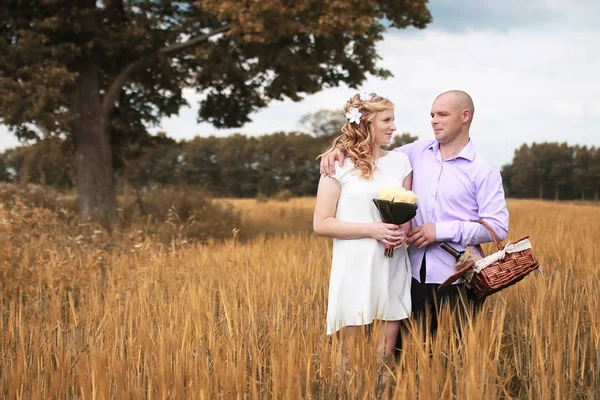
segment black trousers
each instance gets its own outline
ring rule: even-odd
[[[472,291],[467,288],[464,284],[455,284],[438,291],[439,284],[428,284],[424,283],[426,274],[426,262],[424,256],[420,270],[420,282],[413,278],[411,283],[412,319],[403,324],[399,333],[396,346],[398,350],[402,349],[402,336],[406,335],[410,324],[415,324],[417,327],[422,326],[424,333],[435,336],[438,326],[438,317],[440,312],[443,307],[448,307],[455,320],[460,335],[461,323],[467,316],[474,317],[480,309],[484,300],[479,300]]]

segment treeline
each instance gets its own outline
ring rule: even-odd
[[[275,133],[254,137],[237,134],[226,137],[197,137],[188,141],[177,142],[161,133],[144,141],[131,144],[116,151],[115,164],[118,180],[139,188],[156,185],[201,186],[216,196],[239,197],[272,196],[284,190],[295,196],[314,195],[320,177],[317,157],[331,142],[331,136],[313,136],[303,133]],[[71,189],[75,181],[75,169],[73,159],[73,147],[70,140],[51,138],[35,144],[11,149],[0,155],[0,181],[49,185],[62,189]],[[393,146],[415,141],[415,137],[405,134],[396,137]]]
[[[549,199],[561,200],[565,199],[598,200],[600,189],[600,149],[594,147],[580,146],[570,146],[566,143],[535,143],[530,146],[525,144],[515,151],[512,163],[503,167],[502,172],[506,192],[509,197]]]
[[[300,133],[277,133],[258,137],[250,137],[238,134],[222,138],[212,137],[197,137],[189,141],[177,142],[160,134],[150,142],[133,144],[121,151],[114,161],[118,180],[139,188],[155,185],[201,186],[216,196],[253,197],[259,194],[270,196],[286,189],[296,196],[313,195],[319,175],[316,157],[326,148],[328,140]],[[8,150],[2,155],[0,163],[0,179],[22,183],[36,183],[66,189],[73,188],[75,180],[75,168],[73,160],[73,147],[71,141],[51,138],[29,146]]]
[[[319,176],[317,157],[331,142],[331,136],[314,136],[295,132],[271,134],[253,137],[238,134],[226,137],[197,137],[188,141],[177,142],[163,134],[120,148],[115,159],[118,180],[139,189],[154,185],[201,186],[216,196],[241,197],[272,196],[285,190],[295,196],[311,196],[315,194]],[[512,163],[501,168],[508,197],[552,199],[598,199],[600,188],[600,151],[596,148],[569,146],[565,143],[543,143],[523,146],[516,150]],[[62,189],[71,189],[74,184],[73,146],[70,140],[51,138],[29,146],[11,149],[0,155],[0,181],[49,185]],[[416,137],[406,134],[396,136],[390,148],[414,141]]]

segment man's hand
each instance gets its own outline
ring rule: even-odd
[[[410,230],[408,234],[407,242],[413,245],[418,248],[422,248],[427,246],[436,242],[436,231],[435,224],[431,223],[427,223],[429,224],[424,224]]]
[[[344,162],[344,156],[340,150],[336,148],[321,158],[320,167],[320,173],[328,177],[332,177],[335,173],[335,161],[338,160],[340,166],[342,166]]]

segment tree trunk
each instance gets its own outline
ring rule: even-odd
[[[538,188],[538,193],[540,201],[542,198],[543,200],[543,185],[540,181]]]
[[[559,188],[557,184],[555,187],[555,201],[558,201],[559,199]]]
[[[72,134],[75,153],[76,182],[78,211],[83,216],[97,220],[109,228],[116,228],[118,224],[118,218],[116,210],[115,184],[110,139],[106,127],[99,91],[99,71],[95,63],[90,59],[83,59],[78,64],[78,70],[79,74],[74,84],[72,98],[74,117]]]
[[[581,189],[581,200],[584,201],[585,199],[585,189]]]
[[[597,201],[599,200],[599,193],[598,189],[595,189],[594,194],[594,200]]]

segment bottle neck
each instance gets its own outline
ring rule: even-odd
[[[464,252],[465,251],[462,252],[457,250],[450,245],[444,242],[440,244],[440,246],[441,248],[450,254],[458,261],[458,260],[462,255]]]

